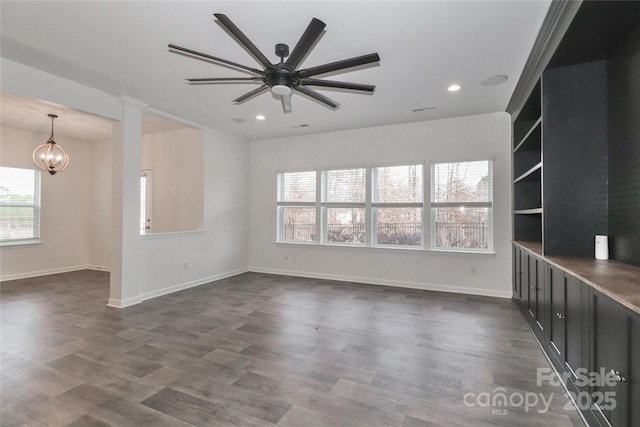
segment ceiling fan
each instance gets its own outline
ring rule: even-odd
[[[263,66],[262,70],[233,62],[172,44],[167,45],[171,51],[222,64],[250,72],[256,76],[249,77],[209,78],[196,78],[186,79],[189,84],[229,83],[248,82],[263,82],[261,86],[235,99],[233,103],[241,103],[257,95],[270,91],[281,98],[284,112],[289,114],[292,110],[291,101],[292,91],[296,91],[308,96],[335,110],[339,104],[309,87],[314,86],[345,89],[372,93],[375,89],[373,85],[316,79],[312,77],[322,74],[339,71],[358,66],[380,61],[379,55],[374,53],[299,70],[297,68],[320,37],[326,24],[314,17],[290,54],[288,45],[280,43],[275,45],[275,53],[280,59],[279,63],[273,64],[265,56],[240,30],[225,14],[214,14],[222,26],[235,37],[236,41],[244,47]]]

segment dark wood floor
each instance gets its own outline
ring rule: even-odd
[[[1,390],[1,426],[211,426],[223,425],[341,426],[582,426],[575,409],[564,409],[568,401],[561,388],[536,384],[536,368],[550,368],[518,311],[509,300],[249,273],[151,300],[139,305],[120,310],[106,307],[109,284],[108,272],[84,271],[2,283],[1,298]],[[519,404],[501,407],[478,406],[477,395],[492,396],[501,391],[509,397],[541,392],[547,399],[553,396],[550,411],[541,414],[543,404],[528,409]]]

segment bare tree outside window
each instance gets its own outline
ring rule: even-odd
[[[374,218],[375,234],[375,243],[379,245],[421,246],[422,241],[423,193],[423,168],[421,164],[384,167],[376,167],[372,169],[372,210]]]
[[[366,186],[366,168],[354,168],[352,169],[340,169],[323,171],[322,176],[322,206],[326,227],[325,242],[332,243],[364,244],[366,235],[365,216]]]
[[[431,199],[432,223],[434,237],[432,245],[437,248],[491,250],[491,220],[493,204],[492,190],[493,184],[492,161],[475,161],[471,162],[441,163],[432,165],[432,186]]]
[[[286,241],[312,242],[316,240],[316,171],[305,171],[301,172],[278,173],[277,200],[280,229],[279,240]]]

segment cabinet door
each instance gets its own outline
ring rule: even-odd
[[[566,299],[565,304],[566,341],[566,357],[565,361],[573,373],[580,367],[586,367],[583,358],[584,351],[583,342],[585,337],[584,320],[584,313],[586,309],[585,305],[587,301],[583,297],[583,291],[587,285],[583,284],[580,280],[572,276],[567,275],[565,278],[565,295]]]
[[[516,299],[519,304],[526,304],[526,299],[528,284],[528,261],[527,252],[519,247],[515,247],[514,257],[515,255],[515,275],[514,280]]]
[[[564,271],[553,266],[549,266],[549,300],[551,312],[550,335],[550,347],[560,361],[566,361],[566,324],[565,320],[566,316],[565,307],[566,296],[565,275]]]
[[[630,318],[625,307],[596,291],[593,291],[592,302],[593,318],[593,358],[591,372],[607,373],[606,381],[601,381],[594,388],[594,404],[601,412],[613,427],[622,427],[628,425],[628,414],[629,410],[627,400],[628,355],[629,347]],[[608,396],[614,398],[613,407],[609,404],[611,400],[596,401],[599,396]]]
[[[631,426],[640,426],[640,314],[636,313],[630,313],[630,350],[629,357],[630,365],[628,375],[627,374],[629,404],[627,405],[629,410],[629,420],[628,424]]]
[[[513,260],[514,268],[513,282],[514,290],[514,298],[518,301],[522,299],[522,293],[521,289],[522,285],[522,250],[520,247],[514,246],[513,257],[514,255],[514,262]]]
[[[544,331],[547,327],[547,317],[548,311],[546,305],[546,262],[539,258],[536,259],[537,277],[537,281],[536,286],[537,290],[536,295],[536,305],[535,318],[539,327]]]
[[[537,259],[535,256],[528,254],[528,286],[526,294],[527,296],[527,309],[530,315],[534,319],[536,319],[537,309],[537,289],[538,291],[537,282],[538,284],[537,275]]]
[[[529,255],[527,251],[521,249],[521,296],[525,311],[527,307],[528,296],[529,280]]]

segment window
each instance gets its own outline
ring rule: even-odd
[[[432,236],[431,247],[438,249],[492,251],[493,175],[493,161],[473,161],[471,162],[440,163],[431,165],[431,220]]]
[[[278,173],[277,180],[278,232],[278,241],[312,242],[316,240],[316,171]]]
[[[349,169],[326,170],[322,172],[322,215],[324,227],[323,242],[330,243],[364,244],[366,232],[365,217],[366,185],[366,168],[361,168]]]
[[[493,161],[480,161],[439,163],[431,165],[431,179],[430,222],[426,221],[425,208],[424,166],[418,163],[389,166],[326,169],[296,172],[283,172],[277,174],[277,242],[300,242],[330,245],[346,245],[370,247],[420,248],[466,252],[493,252]]]
[[[3,245],[31,243],[37,243],[40,236],[40,172],[36,170],[0,167],[0,241]]]
[[[423,196],[423,168],[420,164],[398,166],[372,168],[372,211],[375,240],[373,244],[384,245],[422,246]]]

